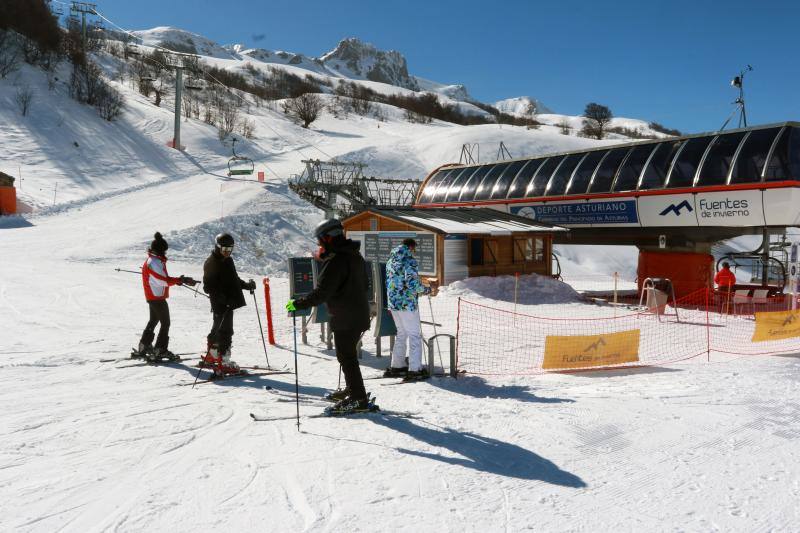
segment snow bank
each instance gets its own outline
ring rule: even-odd
[[[574,303],[582,301],[582,297],[569,285],[546,276],[532,274],[519,276],[518,303],[524,305],[547,304]],[[449,297],[462,297],[466,298],[477,297],[510,302],[514,302],[515,277],[506,275],[493,277],[475,277],[455,282],[441,289],[442,293]]]

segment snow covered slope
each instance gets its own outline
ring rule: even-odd
[[[312,328],[297,355],[302,431],[293,425],[295,376],[282,374],[190,386],[197,376],[196,359],[158,368],[125,360],[148,318],[139,276],[115,269],[136,270],[156,229],[169,241],[169,273],[200,277],[215,234],[224,229],[237,236],[235,256],[241,278],[270,276],[277,345],[268,349],[270,365],[294,369],[297,325],[280,311],[289,294],[283,259],[312,251],[311,228],[323,216],[286,189],[286,176],[299,171],[304,157],[364,157],[377,170],[401,177],[420,177],[439,164],[455,160],[463,142],[482,142],[483,161],[491,158],[491,146],[503,140],[515,156],[594,145],[594,141],[560,135],[553,126],[535,130],[502,126],[461,127],[443,123],[409,124],[398,109],[384,108],[386,119],[324,116],[307,131],[268,108],[243,108],[242,113],[256,123],[257,137],[240,148],[268,174],[265,184],[225,177],[226,152],[212,127],[191,118],[183,124],[184,153],[167,148],[172,122],[170,94],[159,109],[124,83],[113,82],[128,100],[120,120],[111,124],[66,97],[62,81],[50,92],[42,72],[27,67],[0,83],[0,171],[24,176],[18,190],[24,203],[40,208],[32,215],[0,218],[0,401],[5,408],[0,431],[0,531],[42,532],[131,531],[522,531],[793,531],[799,521],[800,358],[792,357],[713,358],[647,369],[536,376],[438,378],[399,386],[370,378],[368,387],[383,408],[411,416],[362,416],[347,420],[314,418],[324,406],[319,396],[336,387],[339,364]],[[509,307],[512,287],[507,277],[465,282],[421,303],[423,320],[439,323],[438,333],[455,333],[459,295],[487,306]],[[205,346],[211,317],[205,298],[179,286],[171,289],[170,349],[197,356]],[[521,293],[518,312],[560,318],[609,316],[610,310],[582,303],[571,289],[551,280],[534,280]],[[256,312],[265,306],[260,288],[235,315],[234,358],[242,365],[266,364]],[[387,363],[368,334],[361,366],[366,377],[378,376]],[[30,116],[20,117],[14,105],[14,93],[25,85],[36,92]],[[593,256],[592,270],[617,267],[606,250]],[[552,303],[540,306],[532,289],[546,293]],[[279,420],[254,423],[249,412]],[[100,57],[109,72],[116,70],[113,58]],[[659,324],[680,336],[682,324]],[[504,356],[488,345],[487,357]]]

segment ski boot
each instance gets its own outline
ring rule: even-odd
[[[349,396],[350,392],[349,387],[344,389],[338,389],[325,395],[324,398],[325,400],[333,402],[338,402],[345,399]]]
[[[181,358],[165,348],[159,348],[161,347],[155,349],[155,350],[151,355],[147,357],[147,362],[153,364],[159,363],[163,361],[170,362],[180,362]]]
[[[133,359],[146,359],[148,355],[153,353],[153,346],[149,344],[145,344],[140,342],[138,348],[133,348],[130,357]]]
[[[218,347],[214,344],[209,343],[206,354],[202,357],[200,363],[197,365],[202,368],[214,368],[218,366],[220,361],[219,356],[219,352]]]
[[[425,380],[431,377],[425,368],[421,368],[417,371],[408,371],[403,379],[404,382],[409,382]]]
[[[397,368],[389,366],[385,370],[382,376],[386,378],[397,377],[405,377],[408,371],[408,367],[406,366]]]
[[[329,416],[343,416],[360,413],[379,411],[379,407],[375,403],[373,399],[369,393],[365,398],[356,399],[348,397],[325,409],[324,413]]]

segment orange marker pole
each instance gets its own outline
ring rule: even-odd
[[[271,304],[270,293],[269,278],[263,278],[265,300],[265,304],[267,321],[268,329],[268,340],[271,345],[276,345],[274,334],[274,330],[272,317]]]

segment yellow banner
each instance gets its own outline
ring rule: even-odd
[[[599,335],[577,336],[546,336],[543,369],[573,369],[608,366],[640,361],[638,356],[640,336],[640,329]]]
[[[756,325],[751,342],[759,342],[779,340],[791,338],[800,337],[800,310],[789,310],[791,311],[755,312],[755,321]]]

